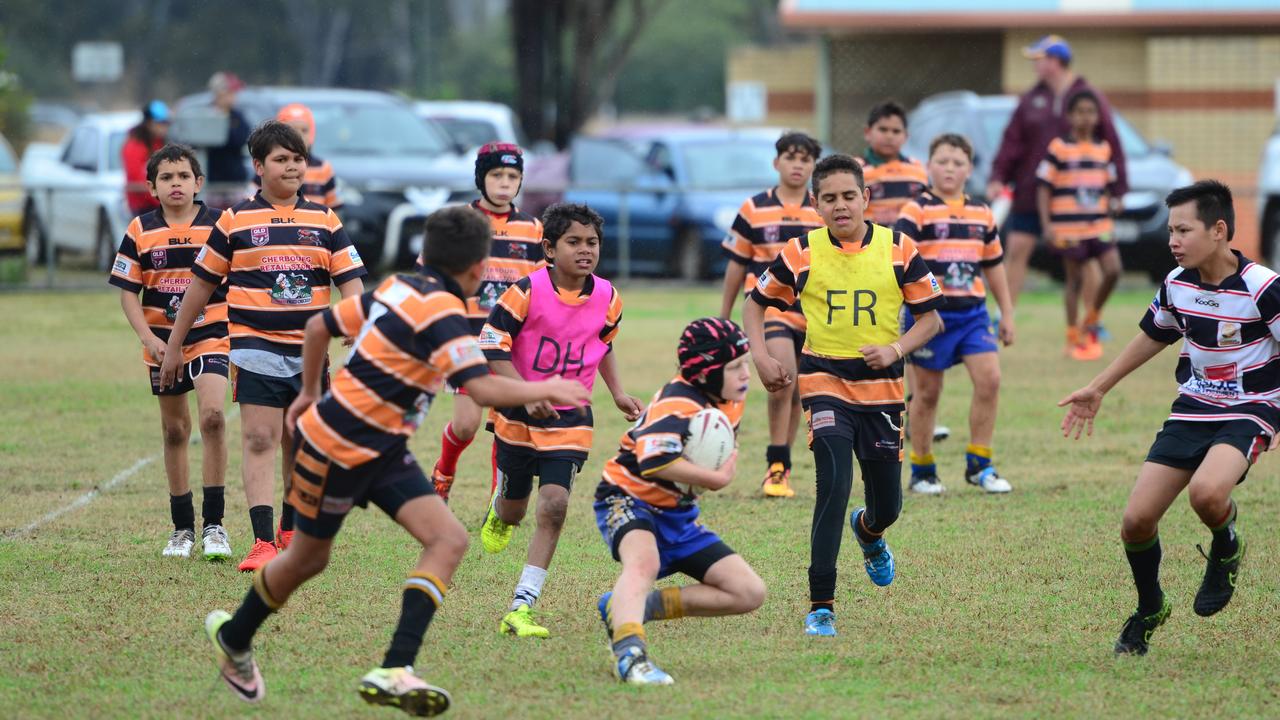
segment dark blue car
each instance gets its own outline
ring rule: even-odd
[[[565,200],[589,204],[605,218],[605,240],[599,272],[608,275],[622,275],[624,250],[629,251],[630,274],[691,280],[722,275],[726,263],[720,248],[743,200],[778,183],[772,164],[779,130],[700,127],[623,127],[600,135],[576,138],[570,149],[569,186]]]

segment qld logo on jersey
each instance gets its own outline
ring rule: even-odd
[[[269,241],[269,228],[265,226],[260,226],[251,228],[251,243],[255,246],[260,247],[266,245]]]
[[[167,267],[167,252],[163,249],[154,249],[150,251],[150,258],[152,266],[156,269],[161,269]]]

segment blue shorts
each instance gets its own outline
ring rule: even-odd
[[[991,328],[991,323],[985,304],[977,304],[971,308],[960,310],[940,310],[939,314],[944,324],[944,330],[929,341],[926,345],[910,354],[909,359],[912,364],[929,370],[942,371],[962,362],[965,356],[998,351],[997,339]],[[914,324],[914,318],[908,313],[903,321],[904,332]]]
[[[594,505],[598,527],[615,560],[619,560],[618,548],[624,535],[633,530],[643,530],[654,534],[660,557],[659,579],[680,571],[701,582],[707,570],[717,561],[735,553],[714,533],[698,522],[699,508],[695,505],[685,508],[661,509],[634,497],[607,483],[600,483]]]
[[[1010,212],[1002,229],[1008,232],[1018,232],[1031,234],[1038,238],[1044,234],[1038,212],[1032,211],[1030,212]]]

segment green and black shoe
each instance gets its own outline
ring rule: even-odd
[[[1194,611],[1197,615],[1205,617],[1212,616],[1227,606],[1233,595],[1237,584],[1240,566],[1245,553],[1246,544],[1243,537],[1238,536],[1238,550],[1230,557],[1223,559],[1213,557],[1211,552],[1207,554],[1199,544],[1197,548],[1206,559],[1207,564],[1205,574],[1194,601]]]
[[[1147,655],[1149,641],[1155,630],[1166,622],[1171,613],[1172,604],[1166,596],[1162,596],[1162,602],[1160,610],[1155,613],[1143,616],[1139,611],[1128,618],[1114,647],[1114,652],[1118,655]]]

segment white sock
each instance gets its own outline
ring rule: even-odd
[[[531,565],[525,565],[518,583],[515,589],[513,600],[510,609],[515,610],[521,605],[527,605],[532,607],[539,597],[547,575],[547,569],[541,568]]]

